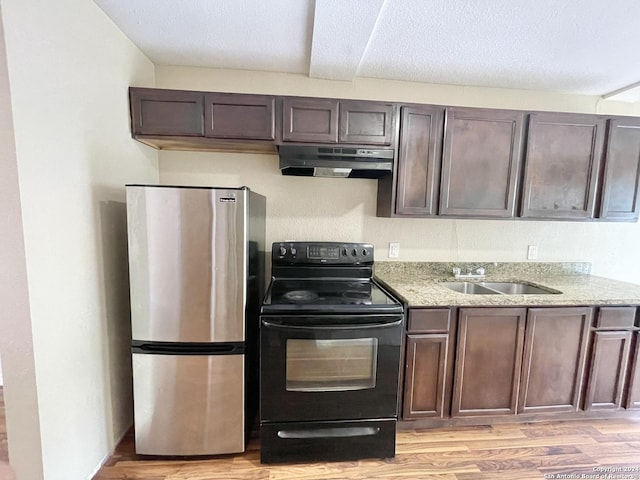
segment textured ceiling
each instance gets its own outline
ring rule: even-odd
[[[605,95],[640,81],[640,0],[634,0],[432,0],[250,0],[95,0],[121,30],[156,64],[210,67],[300,73],[313,77],[350,81],[357,77],[405,80],[432,83],[539,90],[592,95]],[[640,95],[628,91],[610,98],[630,101],[640,100]]]

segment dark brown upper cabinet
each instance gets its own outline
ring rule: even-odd
[[[213,138],[229,139],[274,140],[275,124],[275,97],[271,96],[218,93],[206,93],[205,98],[205,121],[206,127],[205,136]]]
[[[444,109],[440,107],[426,107],[403,107],[401,111],[401,119],[397,174],[396,213],[402,215],[433,216],[437,214],[437,205],[440,177],[440,160],[442,140],[443,118]]]
[[[292,98],[286,97],[283,101],[283,141],[301,142],[338,143],[338,101],[330,99],[300,98]]]
[[[638,198],[640,179],[640,118],[624,118],[620,117],[609,120],[601,202],[599,215],[601,219],[615,220],[638,221],[640,205]]]
[[[204,136],[204,101],[205,95],[201,92],[144,88],[132,88],[130,90],[131,126],[133,135],[163,135],[186,136]]]
[[[395,108],[393,104],[388,104],[376,102],[352,101],[340,101],[339,112],[339,142],[353,144],[390,145],[393,139],[394,123],[394,116]]]
[[[140,88],[130,87],[131,124],[133,137],[141,142],[158,149],[219,151],[266,152],[275,152],[275,97],[271,96]]]
[[[594,216],[597,183],[604,142],[605,124],[604,118],[592,115],[544,113],[535,113],[530,115],[525,161],[525,171],[522,200],[521,216],[527,218],[554,219],[588,219]]]
[[[282,140],[288,142],[321,143],[335,143],[377,145],[390,145],[393,139],[395,105],[378,102],[373,102],[329,99],[290,97],[284,97],[283,102],[283,125]]]
[[[442,163],[442,176],[439,214],[444,215],[510,218],[515,216],[516,198],[520,168],[524,118],[524,112],[481,109],[448,108],[446,114]]]
[[[277,145],[286,142],[332,144],[361,147],[397,146],[395,173],[378,179],[377,216],[499,218],[580,220],[637,221],[640,214],[640,118],[579,114],[547,113],[411,104],[401,106],[390,102],[209,92],[129,87],[132,137],[157,149],[277,153]]]

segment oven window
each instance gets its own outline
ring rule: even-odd
[[[376,383],[376,369],[378,342],[378,338],[360,338],[356,339],[308,340],[304,339],[288,339],[286,357],[286,391],[341,391],[374,388]]]

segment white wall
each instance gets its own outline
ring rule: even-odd
[[[13,368],[3,350],[11,462],[22,479],[70,480],[88,478],[131,423],[131,391],[124,190],[125,182],[157,182],[157,153],[130,139],[127,92],[129,85],[154,86],[154,65],[123,35],[93,2],[84,0],[58,0],[52,3],[34,0],[1,0],[4,25],[15,137],[19,195],[21,204],[29,303],[35,365],[33,394],[37,394],[37,410],[30,412],[39,421],[38,434],[42,450],[41,475],[26,471],[28,462],[39,463],[39,451],[14,449],[15,425],[11,425],[14,411],[20,407],[11,399]]]
[[[0,350],[2,357],[6,426],[9,443],[9,458],[22,479],[39,479],[43,476],[41,452],[40,426],[38,412],[32,329],[27,282],[27,273],[15,143],[10,89],[7,67],[3,22],[0,27],[0,236],[2,243],[0,250],[0,319]],[[7,476],[11,479],[12,475],[7,473],[8,467],[0,464],[0,477]],[[4,20],[3,10],[4,4],[0,4],[0,21]]]
[[[364,179],[332,179],[280,176],[276,155],[259,155],[160,151],[160,178],[163,183],[237,186],[246,185],[267,196],[267,243],[286,239],[364,241],[375,243],[377,260],[385,260],[389,242],[401,242],[400,260],[447,261],[525,261],[527,245],[539,245],[539,261],[592,261],[594,274],[640,283],[640,271],[629,266],[640,264],[640,224],[612,223],[428,219],[392,219],[376,217],[376,181]],[[434,85],[367,79],[345,82],[311,79],[300,75],[158,66],[156,70],[156,85],[161,88],[353,98],[481,107],[640,115],[640,105],[603,101],[598,97],[593,97],[526,91]]]

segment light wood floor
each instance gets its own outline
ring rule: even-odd
[[[0,386],[0,462],[8,462],[8,449],[6,428],[5,413],[4,399],[3,392],[3,388],[4,387]]]
[[[610,469],[618,467],[626,469],[606,477],[604,472],[600,478],[624,478],[640,480],[640,418],[628,420],[615,420],[517,424],[439,429],[399,431],[397,437],[397,453],[394,459],[328,463],[273,465],[261,465],[259,461],[259,438],[252,438],[245,454],[197,460],[143,458],[134,453],[133,436],[130,432],[117,448],[114,454],[97,474],[93,480],[212,480],[362,480],[366,479],[403,480],[417,479],[462,480],[525,480],[553,478],[553,474],[565,474],[565,478],[599,478],[587,476],[598,474],[597,468]]]

